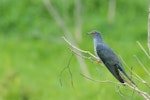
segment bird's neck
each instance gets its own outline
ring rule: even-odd
[[[103,43],[103,40],[100,38],[94,38],[94,50],[96,55],[97,55],[96,48],[97,46]]]
[[[94,39],[94,44],[96,45],[100,43],[103,43],[103,39],[102,41],[101,37],[97,37],[95,38]]]

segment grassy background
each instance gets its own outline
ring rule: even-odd
[[[102,99],[111,100],[130,99],[132,94],[131,90],[125,87],[118,87],[117,85],[110,83],[98,83],[86,80],[80,75],[81,71],[79,65],[74,56],[71,62],[70,67],[73,77],[74,87],[72,87],[70,77],[67,69],[61,76],[62,82],[62,87],[60,84],[59,79],[59,75],[63,68],[66,66],[71,55],[71,53],[68,49],[68,47],[60,37],[64,35],[60,27],[59,27],[51,14],[49,14],[44,4],[41,0],[0,0],[0,7],[1,11],[0,18],[0,85],[0,100],[98,100]],[[128,65],[133,67],[133,70],[144,79],[150,82],[150,78],[143,70],[133,56],[133,55],[137,55],[146,67],[146,68],[150,70],[149,65],[149,61],[146,56],[141,50],[136,43],[137,40],[141,42],[144,47],[148,50],[147,45],[147,29],[148,7],[148,0],[132,0],[128,1],[124,0],[120,0],[116,1],[116,13],[115,20],[113,24],[109,24],[107,20],[108,6],[108,0],[85,0],[81,1],[82,7],[82,28],[83,26],[82,35],[83,37],[81,42],[79,44],[80,48],[86,50],[93,52],[93,42],[91,37],[85,34],[92,30],[98,30],[102,32],[102,35],[105,41],[114,49],[117,54],[121,55]],[[71,32],[74,33],[75,22],[74,13],[74,1],[64,0],[52,0],[52,3],[61,15],[68,27]],[[86,63],[90,72],[94,79],[103,80],[109,80],[117,82],[113,77],[107,70],[106,68],[100,65],[86,60]],[[141,100],[144,99],[135,93],[131,99]],[[141,84],[139,82],[138,85],[141,89],[149,92],[149,90]],[[121,90],[118,94],[117,90]],[[119,93],[123,93],[122,97]],[[130,72],[127,70],[128,74]]]

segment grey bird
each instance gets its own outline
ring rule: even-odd
[[[124,74],[125,77],[128,78],[134,85],[134,83],[129,77],[126,73],[121,62],[121,61],[111,48],[103,41],[101,36],[100,32],[96,31],[91,31],[93,32],[88,32],[88,34],[89,34],[93,37],[94,41],[94,50],[96,54],[104,64],[107,68],[114,76],[116,79],[122,83],[125,83],[125,79],[121,73]]]

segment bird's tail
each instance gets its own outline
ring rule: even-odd
[[[126,80],[125,77],[131,82],[125,81],[128,83],[133,86],[137,86],[129,76],[127,75],[125,71],[119,68],[119,71],[122,77],[122,78]]]

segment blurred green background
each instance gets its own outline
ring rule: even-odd
[[[64,36],[65,32],[59,24],[54,15],[46,6],[50,6],[49,4],[41,0],[0,0],[0,100],[103,100],[101,99],[110,100],[120,100],[125,99],[142,100],[143,98],[129,88],[111,83],[99,83],[88,80],[81,75],[82,71],[78,62],[74,55],[70,64],[70,69],[72,74],[72,78],[71,80],[69,72],[67,68],[60,76],[61,71],[66,67],[72,53],[68,48],[68,46],[61,37]],[[91,37],[86,34],[88,31],[95,30],[101,31],[104,39],[115,51],[119,55],[123,58],[128,65],[134,69],[131,69],[148,82],[150,82],[150,77],[145,72],[137,61],[132,55],[136,55],[146,67],[149,70],[150,63],[147,57],[137,44],[136,41],[139,41],[148,51],[147,44],[147,31],[148,9],[148,0],[115,0],[92,0],[51,0],[51,4],[59,14],[66,26],[68,30],[81,49],[89,51],[93,53],[93,41]],[[100,80],[110,80],[114,82],[118,81],[110,74],[106,68],[94,62],[85,59],[85,63],[89,72],[93,79]],[[141,90],[145,91],[150,94],[150,91],[143,84],[135,80]],[[78,25],[81,33],[80,39],[76,38],[75,30]],[[76,24],[76,15],[79,15],[80,22]],[[75,13],[76,9],[79,5],[79,13]],[[126,71],[130,76],[130,71],[125,67]],[[61,86],[59,79],[61,78],[62,85]],[[70,85],[73,80],[74,86]],[[112,7],[111,11],[108,7]]]

